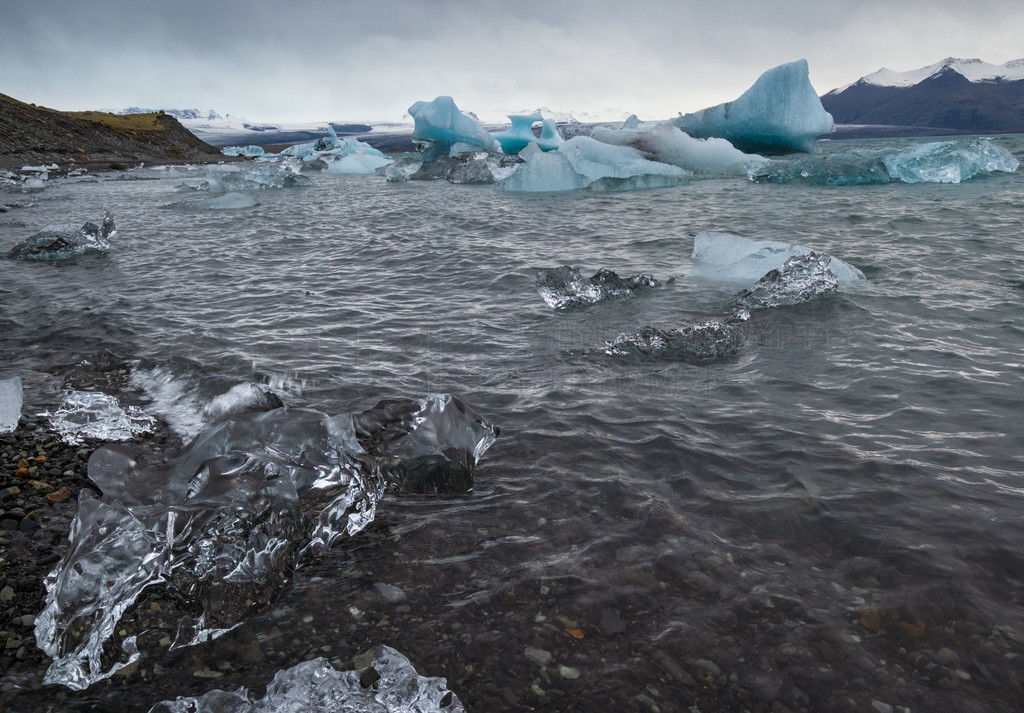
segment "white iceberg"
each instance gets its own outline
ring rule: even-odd
[[[816,137],[834,130],[833,118],[824,109],[818,96],[810,82],[807,62],[803,59],[776,67],[767,71],[745,92],[736,100],[680,117],[672,122],[689,135],[699,138],[717,137],[726,139],[740,149],[746,151],[814,151]]]
[[[702,232],[695,236],[692,257],[692,263],[697,275],[730,281],[749,282],[758,280],[773,270],[781,270],[788,258],[814,252],[811,248],[792,243],[770,240],[757,240],[721,232]],[[827,267],[836,277],[840,285],[848,285],[867,278],[858,268],[833,256]]]
[[[429,149],[423,152],[428,160],[440,155],[456,153],[460,151],[500,151],[500,143],[473,118],[461,113],[451,96],[441,96],[430,102],[418,101],[407,110],[414,120],[412,139],[427,143]]]
[[[556,123],[553,119],[545,119],[538,110],[532,114],[520,115],[508,115],[512,126],[504,131],[492,133],[493,138],[498,141],[503,151],[508,154],[517,154],[532,143],[536,143],[543,151],[554,151],[564,140],[558,131]],[[537,122],[542,122],[542,129],[539,137],[534,134],[533,125]]]
[[[637,179],[642,188],[651,185],[675,185],[692,174],[676,166],[649,160],[639,151],[633,148],[603,143],[589,137],[577,136],[563,143],[556,151],[544,153],[539,150],[524,151],[525,162],[513,173],[495,185],[498,189],[507,191],[532,192],[578,190],[604,180],[606,188],[618,180]],[[661,179],[652,183],[644,179],[650,177]]]
[[[593,139],[604,143],[635,148],[651,159],[702,174],[742,176],[765,164],[768,160],[761,156],[742,152],[725,139],[716,138],[698,139],[690,136],[672,124],[664,124],[650,130],[642,130],[635,128],[611,129],[595,129],[591,135]]]
[[[0,380],[0,434],[9,433],[16,431],[21,414],[23,402],[23,389],[20,377],[15,376],[4,380]]]

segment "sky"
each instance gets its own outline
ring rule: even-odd
[[[400,121],[414,102],[449,94],[460,108],[489,122],[540,108],[573,113],[579,120],[614,120],[635,112],[641,120],[661,120],[735,99],[767,69],[800,58],[808,60],[812,84],[820,95],[884,67],[897,71],[917,69],[949,57],[978,58],[996,65],[1024,57],[1024,3],[1019,0],[719,0],[699,2],[684,0],[307,0],[0,0],[0,94],[60,110],[117,110],[131,106],[172,109],[197,108],[263,122]]]

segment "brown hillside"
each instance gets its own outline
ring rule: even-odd
[[[194,136],[173,117],[162,113],[119,115],[100,112],[63,112],[27,104],[0,93],[0,169],[17,170],[24,166],[57,164],[62,172],[82,167],[94,171],[127,168],[141,163],[154,164],[207,163],[226,159],[219,150]]]

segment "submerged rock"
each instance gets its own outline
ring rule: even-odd
[[[563,309],[593,304],[606,299],[633,295],[637,292],[656,287],[658,282],[649,274],[640,273],[623,278],[608,269],[601,269],[589,278],[583,278],[578,268],[562,266],[558,268],[544,270],[536,277],[536,286],[539,293],[547,304],[556,309]]]
[[[105,252],[109,247],[109,240],[116,232],[114,220],[110,212],[105,210],[102,222],[99,226],[90,221],[77,228],[70,226],[49,226],[25,241],[17,245],[8,252],[6,258],[36,261],[50,261],[63,260],[88,252]]]

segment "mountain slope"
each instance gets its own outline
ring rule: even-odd
[[[884,69],[867,76],[846,87],[831,91],[821,98],[823,106],[839,124],[858,124],[925,127],[968,132],[1009,132],[1024,131],[1024,59],[998,66],[974,60],[949,59],[922,69],[899,73]]]

